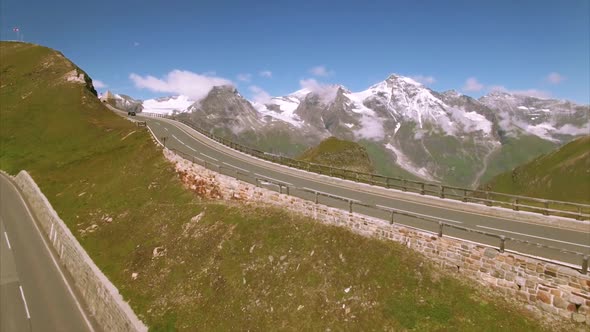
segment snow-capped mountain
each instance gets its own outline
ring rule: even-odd
[[[163,98],[149,99],[143,101],[143,111],[146,112],[162,114],[171,114],[175,113],[186,112],[188,107],[195,103],[195,101],[184,95],[178,95],[180,96],[162,97]]]
[[[589,134],[589,106],[576,105],[571,102],[520,96],[504,93],[493,93],[478,100],[454,91],[436,92],[407,77],[394,74],[362,91],[354,92],[338,85],[302,89],[285,96],[271,98],[267,103],[248,102],[233,86],[214,87],[204,99],[191,101],[180,96],[157,101],[161,105],[171,103],[183,116],[216,133],[261,150],[294,156],[311,146],[330,136],[359,142],[366,147],[381,174],[421,178],[450,184],[474,186],[497,174],[548,151],[580,135]],[[143,103],[145,110],[152,109],[147,101]]]
[[[565,100],[542,99],[519,95],[514,95],[502,92],[494,92],[479,99],[483,104],[497,111],[500,127],[507,135],[516,136],[523,133],[534,135],[546,140],[562,143],[569,141],[573,136],[586,135],[590,134],[589,107],[577,105]]]

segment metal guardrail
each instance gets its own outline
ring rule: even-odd
[[[302,161],[257,150],[215,135],[197,126],[192,122],[182,119],[176,119],[176,117],[152,113],[143,113],[152,116],[175,120],[188,126],[211,139],[238,151],[272,162],[320,174],[373,185],[389,189],[393,189],[438,197],[442,199],[451,199],[459,201],[511,209],[515,211],[526,211],[549,215],[565,217],[580,220],[590,220],[590,205],[584,204],[536,198],[495,192],[470,189],[407,179],[360,172]]]
[[[390,217],[387,221],[391,224],[396,224],[402,226],[416,229],[421,231],[430,232],[430,231],[401,224],[395,222],[396,216],[404,216],[421,220],[438,225],[438,232],[434,233],[439,237],[443,237],[445,229],[452,229],[468,233],[480,234],[486,237],[496,239],[498,244],[497,248],[500,252],[504,252],[508,241],[525,245],[554,250],[558,252],[578,256],[581,258],[581,267],[580,272],[583,274],[588,274],[589,264],[589,255],[581,252],[556,247],[532,241],[520,239],[510,236],[502,235],[456,225],[444,219],[419,214],[374,204],[369,204],[353,199],[348,198],[303,187],[303,188],[287,183],[261,176],[256,176],[234,166],[213,163],[172,148],[167,148],[176,154],[187,160],[201,165],[209,169],[220,171],[224,169],[232,170],[235,174],[234,178],[239,179],[240,175],[248,176],[258,186],[265,184],[271,184],[279,188],[279,193],[293,196],[294,191],[306,192],[314,195],[314,203],[319,205],[319,197],[325,197],[337,200],[342,201],[348,204],[348,212],[353,213],[354,207],[363,207],[388,213]]]

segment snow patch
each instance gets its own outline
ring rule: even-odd
[[[394,146],[389,143],[384,146],[395,154],[397,163],[403,168],[411,173],[421,177],[428,180],[433,180],[432,176],[428,172],[426,168],[422,167],[423,168],[418,168],[415,166],[413,164],[407,156]]]
[[[189,107],[195,103],[195,101],[184,95],[181,95],[168,98],[150,99],[143,101],[143,112],[149,113],[166,114],[171,114],[175,111],[180,112],[186,112],[188,107]]]
[[[280,112],[270,109],[266,105],[259,103],[253,102],[252,105],[258,112],[264,116],[270,116],[271,118],[286,122],[298,128],[300,128],[305,124],[295,112],[300,102],[294,98],[290,98],[286,100],[279,98],[272,98],[271,103],[279,106]]]

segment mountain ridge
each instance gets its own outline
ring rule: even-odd
[[[384,163],[395,164],[416,177],[448,184],[475,187],[482,181],[518,165],[508,158],[510,151],[521,149],[522,158],[517,158],[519,162],[525,162],[590,131],[588,127],[589,106],[552,99],[544,99],[501,92],[494,92],[476,99],[453,90],[437,92],[408,77],[393,74],[362,91],[353,92],[341,85],[310,85],[285,96],[273,97],[264,102],[249,101],[233,86],[213,87],[207,96],[178,112],[212,132],[271,152],[293,156],[331,136],[357,142],[365,140],[377,145],[377,149],[370,149],[372,159],[385,159],[376,154],[387,154]],[[400,176],[399,169],[390,165],[391,172],[383,175]],[[387,173],[388,167],[375,167]],[[279,142],[272,142],[277,136]]]

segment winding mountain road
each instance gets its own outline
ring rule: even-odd
[[[82,309],[82,305],[77,299],[71,285],[72,281],[60,268],[44,238],[28,210],[19,192],[5,176],[0,175],[0,321],[0,331],[4,332],[39,331],[94,331],[95,329]]]
[[[307,190],[291,189],[295,187],[308,189],[370,204],[401,210],[419,216],[429,216],[442,219],[447,223],[475,230],[524,240],[555,248],[539,247],[513,241],[506,241],[506,249],[561,262],[577,267],[581,266],[583,255],[590,255],[590,225],[560,218],[466,203],[383,188],[321,175],[268,162],[234,150],[210,139],[182,123],[168,119],[138,115],[137,119],[144,120],[157,138],[165,138],[165,146],[222,167],[218,171],[255,184],[255,178],[283,183],[291,187],[289,194],[313,201],[316,196]],[[499,239],[476,233],[446,228],[443,235],[461,238],[498,247]],[[396,215],[394,222],[438,233],[438,224],[408,216]],[[354,211],[360,213],[389,220],[391,215],[385,211],[354,205]],[[348,203],[341,200],[320,196],[319,203],[348,210]],[[561,252],[560,248],[577,252],[582,255]],[[575,228],[561,227],[569,223],[576,224]],[[276,186],[269,184],[268,189],[279,190]],[[469,207],[463,210],[461,204]]]

